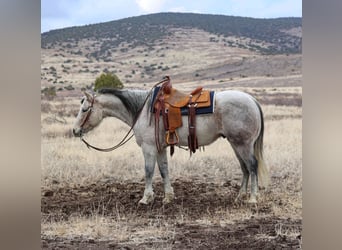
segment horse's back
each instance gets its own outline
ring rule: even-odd
[[[253,105],[253,104],[255,101],[254,97],[253,97],[249,94],[248,93],[236,90],[227,90],[225,91],[220,91],[216,92],[216,102],[234,102],[241,103],[245,105]]]
[[[242,112],[241,115],[244,116],[254,114],[257,116],[260,116],[258,106],[254,97],[253,97],[247,93],[241,91],[231,90],[227,90],[229,91],[225,91],[217,92],[216,95],[216,100],[215,98],[216,105],[215,109],[223,114],[227,113],[227,115],[229,115],[234,114],[238,112]]]

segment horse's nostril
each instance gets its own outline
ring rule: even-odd
[[[74,128],[73,127],[72,132],[75,137],[81,137],[83,132],[83,130],[82,129]]]

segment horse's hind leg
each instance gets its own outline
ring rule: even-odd
[[[237,155],[240,162],[241,167],[243,171],[244,175],[241,187],[240,192],[243,191],[247,190],[248,179],[249,178],[245,179],[245,170],[243,169],[247,169],[251,178],[251,193],[249,201],[249,203],[257,203],[258,187],[258,177],[257,173],[258,167],[258,163],[256,157],[255,158],[253,151],[254,153],[253,146],[251,145],[247,145],[244,144],[236,146],[232,145]],[[241,164],[241,160],[243,164]]]
[[[156,161],[156,154],[157,154],[153,148],[154,147],[150,147],[146,146],[142,148],[145,161],[145,187],[144,194],[143,198],[138,202],[141,204],[147,204],[151,203],[154,199],[154,194],[153,190],[152,183]]]
[[[157,161],[161,176],[163,178],[164,190],[165,196],[163,200],[163,203],[166,204],[171,203],[174,198],[174,192],[170,181],[168,169],[168,165],[166,149],[165,148],[162,152],[157,155]]]
[[[235,200],[236,201],[238,201],[241,197],[242,196],[247,194],[247,189],[249,178],[249,172],[244,162],[240,156],[236,151],[234,148],[234,150],[236,155],[239,161],[241,169],[243,173],[243,176],[240,188],[239,193]]]

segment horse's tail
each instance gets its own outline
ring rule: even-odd
[[[264,119],[262,110],[259,103],[255,100],[255,102],[258,108],[260,113],[261,127],[260,132],[254,144],[254,153],[256,158],[258,162],[258,181],[259,185],[263,187],[267,187],[269,183],[270,179],[269,178],[269,172],[263,158],[263,145],[264,125]]]

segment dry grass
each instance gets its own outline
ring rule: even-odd
[[[42,223],[42,229],[45,238],[64,237],[62,238],[71,239],[78,238],[85,239],[89,242],[95,240],[121,242],[129,242],[136,245],[151,242],[163,245],[163,249],[172,249],[171,244],[167,242],[172,241],[175,235],[175,231],[174,226],[163,220],[149,220],[143,221],[137,218],[113,218],[106,216],[95,215],[90,217],[72,217],[67,221],[63,221],[51,222],[47,221]],[[138,220],[140,223],[136,224]]]

